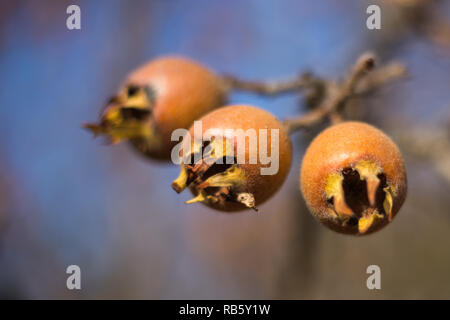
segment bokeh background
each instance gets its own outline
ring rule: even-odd
[[[94,299],[98,298],[179,299],[280,298],[297,299],[398,298],[450,298],[450,51],[446,34],[440,35],[425,26],[438,18],[449,21],[450,5],[449,1],[429,1],[432,12],[411,9],[408,4],[415,0],[369,1],[382,7],[382,30],[371,31],[366,28],[368,2],[351,0],[291,1],[237,0],[229,1],[189,0],[115,1],[11,1],[0,2],[0,298],[29,298]],[[296,134],[293,138],[296,154],[288,180],[276,196],[260,208],[261,214],[250,212],[228,216],[197,205],[185,206],[189,193],[175,195],[169,184],[178,174],[178,167],[146,161],[125,144],[107,148],[80,127],[83,122],[95,120],[101,107],[128,72],[147,60],[163,54],[182,54],[198,60],[220,73],[225,72],[247,79],[285,79],[307,70],[330,79],[342,77],[358,56],[369,49],[377,53],[381,63],[397,59],[408,66],[409,75],[406,80],[390,84],[358,103],[348,118],[365,120],[383,129],[397,141],[406,159],[409,182],[408,199],[394,222],[376,234],[358,238],[336,234],[319,225],[308,213],[298,187],[299,165],[306,146],[320,128]],[[301,94],[267,98],[245,93],[231,95],[231,102],[258,105],[283,118],[301,113],[305,110]],[[66,289],[66,266],[78,264],[82,271],[82,291]],[[366,286],[366,267],[372,264],[380,265],[382,275],[382,289],[369,291]],[[81,6],[82,30],[66,29],[66,8],[70,3]]]

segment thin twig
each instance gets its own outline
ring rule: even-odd
[[[322,104],[307,113],[296,118],[284,120],[284,123],[289,133],[308,128],[317,124],[329,118],[333,124],[343,121],[342,113],[349,99],[355,96],[370,92],[382,85],[388,82],[406,76],[406,68],[402,65],[398,63],[392,63],[370,73],[373,69],[375,65],[375,56],[369,52],[360,57],[347,78],[342,84],[331,82],[326,82],[326,91],[327,95]]]
[[[281,94],[305,91],[305,99],[307,106],[312,110],[301,116],[283,121],[287,128],[288,132],[292,133],[298,130],[310,127],[328,118],[334,123],[343,121],[342,112],[348,100],[354,96],[369,93],[388,82],[406,76],[406,69],[402,64],[394,62],[373,71],[375,64],[375,56],[371,53],[364,53],[355,64],[346,80],[340,83],[320,78],[308,72],[300,74],[297,78],[289,80],[266,82],[268,81],[249,81],[241,79],[231,75],[222,75],[223,84],[230,90],[247,91],[270,96]]]
[[[377,89],[381,86],[387,83],[397,79],[404,78],[407,76],[407,71],[406,67],[401,63],[397,62],[393,62],[381,67],[373,70],[368,76],[363,78],[357,85],[355,92],[357,94],[364,94],[369,93]]]
[[[375,62],[375,58],[373,54],[367,53],[362,55],[354,66],[349,76],[343,85],[339,86],[336,84],[329,84],[328,96],[325,100],[322,105],[311,111],[299,117],[291,119],[285,120],[284,123],[289,133],[312,126],[322,121],[333,114],[335,119],[337,117],[335,113],[340,113],[350,97],[354,95],[356,86],[363,76],[365,76],[368,72],[374,68]]]
[[[297,77],[293,79],[289,80],[268,82],[256,81],[249,81],[237,78],[236,76],[228,75],[223,75],[222,79],[225,84],[230,90],[245,91],[253,92],[258,94],[267,95],[275,95],[299,91],[304,89],[313,87],[317,85],[320,80],[315,78],[311,73],[306,72],[301,74]]]

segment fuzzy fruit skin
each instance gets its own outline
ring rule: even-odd
[[[402,156],[397,146],[390,138],[377,128],[362,122],[345,122],[328,128],[321,133],[311,142],[304,156],[301,169],[300,180],[301,189],[306,202],[312,214],[329,228],[340,233],[355,234],[354,230],[336,223],[330,214],[325,192],[326,179],[329,174],[353,166],[360,160],[371,160],[380,166],[386,176],[388,185],[392,185],[396,190],[393,200],[392,216],[395,216],[404,202],[407,192],[407,183],[406,172]],[[367,234],[378,230],[388,224],[387,218],[384,221],[370,229]]]
[[[242,130],[254,129],[259,133],[258,129],[268,129],[267,139],[269,153],[270,152],[271,140],[271,129],[279,129],[279,169],[277,173],[273,175],[261,175],[260,171],[261,167],[269,167],[270,165],[262,165],[259,160],[259,156],[257,164],[249,164],[247,160],[245,164],[238,164],[244,170],[246,177],[245,183],[242,187],[243,191],[253,193],[257,206],[266,201],[277,192],[282,185],[286,178],[290,169],[292,157],[292,148],[289,136],[284,126],[275,116],[268,112],[257,107],[246,105],[233,105],[223,107],[209,113],[200,119],[202,122],[202,133],[211,128]],[[225,205],[206,203],[209,207],[219,210],[229,212],[247,210],[249,209],[239,203],[227,202]],[[246,141],[245,153],[247,159],[249,152],[249,145]],[[190,135],[194,137],[194,128],[190,127]],[[259,155],[259,134],[258,135],[258,145],[257,149]],[[236,143],[234,151],[237,155]]]
[[[164,160],[170,159],[170,151],[177,142],[172,142],[170,138],[173,131],[179,128],[189,128],[194,121],[208,112],[225,104],[227,97],[227,92],[220,79],[210,70],[196,62],[187,58],[172,56],[165,56],[153,60],[135,70],[127,78],[123,86],[135,85],[140,86],[149,85],[155,93],[155,103],[152,109],[152,116],[149,120],[149,125],[153,125],[161,142],[158,147],[148,148],[143,140],[132,139],[131,143],[143,154],[148,157]]]

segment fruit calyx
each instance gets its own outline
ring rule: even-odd
[[[102,135],[107,136],[109,144],[115,144],[124,140],[145,138],[147,140],[153,140],[157,142],[155,126],[151,125],[153,116],[152,112],[155,102],[155,94],[151,87],[147,86],[128,85],[120,93],[111,98],[103,109],[98,123],[87,123],[82,126],[93,133],[95,137]]]
[[[330,174],[327,178],[325,190],[326,198],[329,205],[329,209],[334,217],[342,224],[357,228],[360,235],[365,233],[386,219],[391,221],[392,217],[392,213],[394,188],[387,184],[386,177],[382,169],[377,163],[367,160],[361,160],[351,167],[345,168]]]

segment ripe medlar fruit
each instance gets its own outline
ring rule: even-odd
[[[274,116],[268,112],[256,107],[245,105],[236,105],[220,108],[204,116],[190,128],[189,135],[185,135],[182,144],[183,148],[180,153],[182,159],[180,176],[171,184],[178,193],[188,187],[196,197],[186,203],[201,202],[215,209],[223,211],[237,211],[247,208],[255,208],[273,195],[283,183],[290,168],[292,153],[291,144],[287,131],[281,122]],[[201,137],[210,136],[202,143],[196,143],[186,136],[194,137],[197,124],[201,124]]]
[[[227,97],[226,89],[219,77],[198,63],[188,59],[179,57],[163,57],[153,60],[142,66],[130,74],[117,94],[111,99],[103,110],[98,124],[86,124],[85,127],[91,130],[95,135],[102,134],[107,136],[112,144],[128,139],[138,151],[147,157],[165,160],[170,159],[171,150],[175,143],[170,138],[173,131],[178,128],[189,128],[193,121],[208,112],[224,104]]]
[[[312,214],[328,227],[337,232],[349,234],[367,234],[380,229],[389,223],[395,216],[404,202],[407,191],[407,178],[403,158],[396,144],[385,134],[371,125],[359,122],[345,122],[333,126],[325,130],[314,139],[306,151],[301,168],[300,182],[303,195]]]

